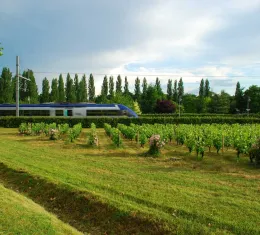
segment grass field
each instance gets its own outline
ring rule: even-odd
[[[65,224],[54,216],[49,213],[29,199],[11,190],[4,188],[0,183],[0,234],[22,234],[26,235],[35,234],[80,234],[77,230]]]
[[[161,158],[149,158],[143,157],[148,148],[139,148],[135,142],[124,140],[124,147],[119,149],[115,148],[102,129],[97,130],[101,145],[97,148],[92,148],[86,145],[86,128],[78,141],[72,144],[65,144],[63,140],[52,142],[43,137],[17,135],[17,129],[0,129],[0,162],[4,164],[0,165],[0,176],[4,186],[15,188],[52,212],[58,215],[61,220],[72,225],[83,232],[89,232],[93,234],[168,234],[260,234],[260,170],[249,164],[248,157],[242,157],[241,161],[237,164],[235,151],[230,150],[221,155],[214,152],[210,153],[206,152],[204,161],[198,161],[195,155],[189,155],[186,148],[173,143],[166,145]],[[180,157],[181,161],[171,161],[170,157]]]

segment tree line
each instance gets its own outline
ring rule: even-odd
[[[174,80],[169,79],[167,83],[167,90],[166,94],[163,92],[159,78],[157,77],[154,84],[148,84],[147,79],[143,78],[142,80],[137,77],[135,81],[133,93],[129,89],[129,83],[126,76],[123,80],[119,74],[115,80],[113,76],[104,76],[101,88],[101,94],[96,96],[94,74],[90,74],[88,78],[84,75],[80,78],[76,73],[73,78],[68,72],[65,81],[61,73],[58,78],[53,78],[50,83],[46,76],[42,81],[42,92],[39,94],[34,74],[32,70],[22,72],[22,76],[28,78],[29,81],[20,78],[20,103],[33,103],[31,104],[52,102],[59,103],[67,102],[70,103],[86,102],[105,103],[122,103],[136,110],[140,109],[142,113],[167,112],[174,112],[180,105],[181,112],[192,113],[245,113],[249,107],[250,112],[256,113],[260,111],[260,87],[253,85],[246,90],[240,86],[238,81],[235,94],[231,96],[223,90],[218,94],[211,91],[210,87],[210,83],[208,79],[201,79],[198,95],[184,93],[184,86],[182,78],[178,80]],[[0,79],[0,103],[15,103],[15,85],[16,81],[9,69],[4,67]]]

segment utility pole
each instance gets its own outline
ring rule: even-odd
[[[22,77],[24,76],[19,75],[19,56],[16,56],[16,117],[19,117],[19,98],[20,100],[19,94],[19,90],[20,86],[19,82],[19,78],[26,79],[24,80],[30,81],[30,79],[28,78]]]
[[[16,117],[19,117],[19,56],[16,56]]]

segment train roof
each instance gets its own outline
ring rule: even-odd
[[[118,104],[104,104],[86,103],[44,103],[42,104],[20,104],[19,107],[48,107],[53,108],[70,107],[101,107],[99,108],[104,107],[108,108],[111,107],[111,108],[116,106]],[[16,104],[0,104],[0,107],[16,107]]]

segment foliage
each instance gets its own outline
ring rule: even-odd
[[[90,127],[91,123],[95,123],[98,128],[103,128],[104,123],[108,123],[115,127],[119,123],[130,125],[131,123],[140,125],[145,124],[207,124],[236,124],[247,124],[260,123],[260,118],[255,117],[253,118],[243,117],[221,116],[205,116],[203,115],[199,116],[195,116],[189,115],[178,118],[177,119],[175,114],[174,116],[164,114],[165,116],[160,115],[148,116],[141,116],[137,118],[132,118],[120,117],[116,118],[106,117],[86,117],[82,118],[72,117],[74,118],[68,117],[22,117],[0,117],[0,127],[13,128],[18,128],[21,123],[26,122],[24,123],[32,122],[36,123],[40,122],[49,123],[65,124],[66,123],[72,126],[78,123],[82,123],[82,127],[86,128]]]
[[[256,141],[251,147],[249,151],[249,155],[250,159],[251,162],[255,161],[255,164],[260,164],[260,139],[259,137]]]
[[[149,139],[149,149],[148,154],[156,156],[159,156],[160,155],[160,151],[161,149],[165,144],[165,140],[161,140],[163,139],[159,136],[161,135],[152,135]]]
[[[89,139],[88,141],[89,145],[94,146],[98,146],[99,144],[98,135],[97,137],[96,129],[96,125],[93,123],[91,123],[91,129],[89,135]]]
[[[4,55],[3,54],[3,47],[0,46],[0,56]],[[0,44],[1,46],[1,42]]]
[[[63,79],[62,74],[59,75],[58,86],[58,102],[64,102],[65,100],[65,96],[64,83]]]
[[[106,98],[107,98],[108,94],[108,80],[106,75],[103,80],[102,86],[101,89],[101,96],[102,96]]]
[[[139,103],[136,101],[134,101],[133,104],[133,110],[137,115],[141,115],[142,114],[141,110],[139,106]]]
[[[176,107],[171,100],[157,100],[156,106],[155,109],[157,113],[172,113],[176,111]]]
[[[51,91],[50,100],[54,102],[57,102],[59,98],[58,95],[58,81],[55,77],[53,80],[52,78]]]
[[[0,76],[0,103],[11,103],[12,101],[12,74],[9,68],[4,67],[2,70],[2,74]]]
[[[74,142],[76,138],[77,139],[78,138],[82,130],[82,124],[80,123],[77,124],[72,127],[74,128],[70,128],[68,131],[68,138],[69,142]]]
[[[141,96],[140,81],[141,80],[137,77],[135,81],[134,97],[137,101],[140,100]]]
[[[121,147],[122,145],[122,139],[120,135],[121,133],[119,129],[111,127],[111,125],[110,125],[106,123],[105,122],[104,127],[106,133],[111,139],[116,147]]]
[[[122,92],[122,80],[120,75],[118,75],[116,83],[116,92],[117,94],[121,94]]]
[[[88,91],[89,99],[90,103],[91,101],[93,102],[95,98],[95,91],[94,78],[92,74],[90,74],[89,78],[88,87]]]
[[[70,103],[72,103],[76,101],[75,87],[74,87],[73,83],[73,79],[71,78],[69,73],[67,74],[66,83],[66,101]]]
[[[48,79],[45,77],[42,82],[42,90],[41,103],[45,103],[50,101],[49,92],[49,90],[50,88]]]

